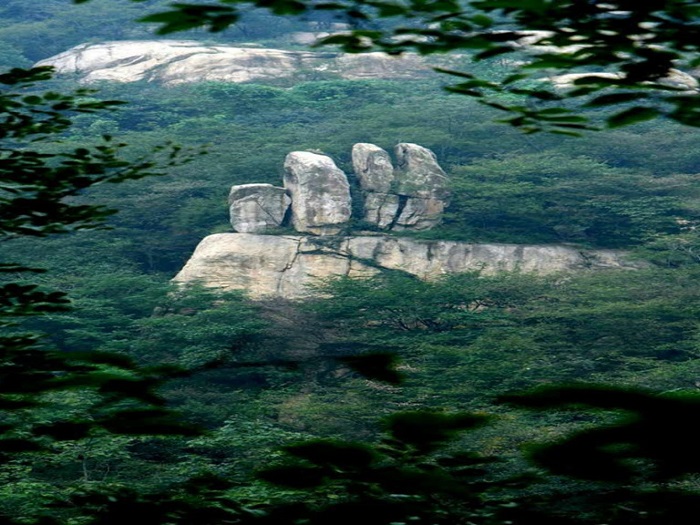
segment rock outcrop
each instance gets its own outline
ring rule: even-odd
[[[206,81],[241,82],[278,82],[282,79],[304,81],[321,77],[351,79],[404,79],[425,77],[434,74],[431,65],[447,65],[458,58],[432,59],[430,65],[420,56],[408,53],[400,56],[390,56],[384,53],[371,53],[352,55],[328,52],[309,52],[222,45],[207,45],[200,42],[181,40],[159,40],[155,41],[118,41],[79,45],[62,53],[38,62],[37,66],[53,66],[59,74],[77,75],[82,82],[111,81],[121,82],[150,81],[166,84],[175,84]]]
[[[373,144],[361,143],[355,145],[352,151],[353,167],[363,193],[364,201],[364,220],[375,225],[380,229],[399,231],[409,229],[422,230],[429,229],[439,224],[449,199],[448,177],[439,165],[433,152],[416,144],[400,143],[395,148],[397,167],[393,167],[389,153]]]
[[[313,237],[301,236],[280,236],[224,233],[207,236],[199,245],[191,258],[174,279],[178,283],[199,283],[224,290],[244,290],[253,298],[273,298],[302,299],[315,293],[314,289],[324,278],[343,276],[359,278],[373,275],[384,269],[405,271],[422,279],[434,279],[444,275],[478,270],[488,275],[500,271],[518,271],[542,274],[576,270],[634,267],[625,262],[622,253],[610,250],[579,250],[571,247],[501,244],[480,244],[440,241],[422,241],[386,236]]]
[[[288,153],[284,163],[284,185],[292,200],[292,224],[297,232],[307,232],[317,235],[333,235],[338,234],[351,217],[351,198],[349,184],[346,176],[336,165],[330,157],[306,151]]]
[[[238,233],[213,234],[204,239],[174,281],[183,284],[195,282],[224,290],[243,290],[253,298],[301,299],[314,294],[316,288],[324,279],[342,276],[358,278],[372,276],[383,270],[405,271],[422,279],[433,279],[449,274],[478,271],[488,274],[501,271],[519,271],[541,274],[584,269],[636,267],[625,261],[621,253],[609,250],[580,250],[572,247],[555,245],[474,244],[465,242],[421,241],[385,235],[341,236],[351,215],[351,199],[348,179],[329,156],[308,151],[297,151],[287,155],[284,165],[284,189],[263,183],[232,186],[229,200],[232,226]],[[353,166],[365,199],[365,219],[386,230],[430,228],[438,223],[449,196],[447,178],[431,151],[415,144],[402,143],[395,146],[396,168],[386,151],[372,144],[361,143],[353,147]],[[262,235],[289,222],[303,235]]]
[[[274,186],[270,184],[245,184],[233,186],[230,191],[229,202],[230,222],[234,231],[242,233],[264,233],[273,231],[282,225],[292,201],[284,188]]]

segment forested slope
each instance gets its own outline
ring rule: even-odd
[[[177,364],[194,373],[170,382],[162,391],[173,407],[212,432],[194,439],[102,436],[65,444],[37,463],[22,456],[2,467],[2,512],[31,521],[43,501],[68,501],[87,486],[115,490],[132,485],[147,493],[195,474],[217,473],[236,481],[228,494],[254,506],[295,497],[251,478],[252,471],[280,458],[279,446],[314,437],[358,439],[377,442],[381,418],[404,410],[487,410],[500,415],[496,426],[481,429],[468,445],[479,454],[501,456],[507,465],[497,468],[498,476],[525,470],[516,450],[523,442],[560,436],[570,429],[604,420],[601,414],[581,415],[555,411],[541,418],[493,404],[499,394],[540,385],[578,381],[645,387],[664,392],[695,392],[698,378],[698,248],[700,154],[697,131],[660,121],[578,138],[522,134],[490,121],[494,115],[483,107],[440,91],[439,81],[324,81],[284,87],[209,83],[164,88],[155,84],[101,85],[99,97],[128,101],[119,111],[80,115],[59,144],[46,145],[47,150],[85,145],[104,133],[130,144],[133,158],[168,139],[205,154],[163,176],[91,188],[75,202],[101,202],[120,211],[109,220],[110,230],[80,231],[64,237],[8,241],[1,247],[8,257],[50,270],[31,278],[47,288],[69,292],[75,309],[26,320],[26,328],[46,332],[45,345],[63,352],[104,350],[127,355],[145,364]],[[421,236],[473,242],[564,243],[593,248],[625,248],[653,264],[649,269],[541,278],[516,274],[485,277],[472,273],[428,284],[394,272],[363,282],[344,280],[329,283],[318,299],[304,303],[262,302],[202,290],[176,295],[167,283],[205,234],[228,231],[226,195],[231,184],[279,181],[282,158],[291,150],[320,149],[350,173],[349,145],[366,141],[390,148],[397,142],[414,142],[433,149],[452,181],[452,202],[443,225]],[[128,23],[160,2],[93,1],[88,8],[100,27],[80,25],[79,6],[68,8],[63,1],[47,1],[27,12],[25,1],[0,2],[2,18],[12,22],[0,29],[8,66],[22,66],[86,40],[141,37],[149,28]],[[350,355],[394,352],[402,379],[357,374]],[[316,493],[314,502],[322,505],[345,494],[338,486]],[[550,494],[557,481],[546,480],[525,494]],[[67,90],[74,87],[70,79],[56,79],[41,89]],[[78,412],[82,399],[77,393],[61,410]],[[23,43],[27,33],[47,35],[47,43]],[[575,482],[556,489],[574,496],[581,487]],[[76,512],[69,505],[60,508],[69,521]],[[681,488],[696,489],[693,479],[685,479]],[[282,20],[293,31],[307,26]],[[497,60],[478,67],[502,67]]]

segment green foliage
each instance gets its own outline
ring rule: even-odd
[[[683,425],[687,424],[686,415],[697,411],[700,400],[697,395],[678,395],[671,397],[654,396],[644,391],[623,390],[606,387],[587,387],[548,388],[505,398],[519,405],[536,409],[560,408],[622,410],[626,415],[613,424],[600,428],[593,428],[578,434],[574,437],[534,449],[532,453],[537,462],[553,472],[588,478],[630,482],[641,477],[653,481],[673,479],[689,473],[697,473],[699,466],[697,456],[693,452],[691,433],[683,430]],[[678,430],[672,434],[668,433],[669,426]]]
[[[59,492],[48,490],[44,483],[23,478],[17,485],[11,475],[26,466],[35,470],[47,454],[60,453],[68,443],[83,443],[109,435],[196,435],[199,431],[181,421],[156,392],[170,372],[163,368],[139,368],[127,357],[102,352],[58,351],[17,321],[24,317],[58,313],[66,310],[68,302],[64,292],[44,291],[34,283],[23,281],[13,282],[12,277],[26,273],[35,277],[41,271],[7,261],[1,266],[7,276],[0,288],[0,315],[2,319],[0,387],[0,456],[4,463],[2,475],[9,483],[4,490],[10,501],[0,510],[6,523],[21,523],[46,515],[47,506],[29,507],[21,494],[27,490],[44,492],[42,499],[48,505],[58,504]],[[0,82],[6,87],[0,95],[0,110],[2,114],[0,190],[2,210],[0,232],[4,241],[19,236],[43,237],[50,234],[100,227],[111,211],[99,206],[76,203],[70,199],[92,185],[144,177],[168,166],[150,158],[131,163],[120,158],[121,144],[114,146],[106,139],[92,148],[67,149],[54,153],[47,146],[71,126],[70,116],[75,113],[103,111],[112,107],[114,102],[82,101],[87,92],[80,91],[70,95],[48,92],[40,95],[28,90],[36,83],[50,78],[47,68],[15,70],[0,76]],[[170,165],[180,163],[176,148],[164,151]]]
[[[386,422],[387,434],[381,442],[373,446],[338,441],[322,440],[284,447],[291,462],[261,471],[260,476],[269,482],[302,490],[314,489],[316,498],[273,510],[269,515],[278,523],[351,523],[361,520],[375,524],[414,522],[443,523],[466,520],[471,523],[501,523],[499,510],[507,509],[502,502],[488,502],[486,493],[508,483],[503,479],[489,479],[485,466],[494,460],[471,453],[465,453],[459,456],[440,456],[443,446],[460,432],[483,424],[486,418],[477,415],[412,412],[394,416]]]
[[[500,392],[560,381],[603,381],[672,390],[693,388],[692,372],[697,351],[696,305],[693,299],[696,271],[691,267],[685,270],[646,270],[607,272],[545,278],[523,275],[478,276],[474,275],[453,276],[429,283],[398,274],[357,281],[342,280],[331,283],[323,290],[327,296],[308,305],[339,332],[335,339],[346,352],[361,354],[389,347],[402,357],[405,366],[397,367],[407,380],[395,394],[397,404],[418,399],[440,406],[479,406]],[[377,399],[376,411],[387,400]]]
[[[112,144],[109,135],[93,148],[76,148],[71,151],[52,153],[26,147],[30,144],[46,141],[65,132],[71,126],[70,115],[76,113],[88,113],[109,109],[120,102],[115,101],[97,102],[81,100],[91,91],[80,90],[70,96],[52,92],[38,95],[27,91],[34,82],[49,79],[50,68],[36,68],[31,70],[15,70],[0,76],[0,85],[17,86],[26,92],[3,93],[0,99],[0,111],[2,115],[0,139],[4,141],[0,149],[2,188],[0,203],[2,207],[2,235],[9,236],[21,234],[39,236],[95,226],[113,211],[105,208],[65,203],[66,199],[77,195],[88,187],[105,182],[115,183],[156,174],[157,161],[149,159],[133,162],[124,161],[119,155],[125,144]],[[164,152],[171,165],[176,165],[179,148],[168,147]]]
[[[185,368],[189,369],[222,365],[231,361],[238,351],[247,344],[251,344],[264,325],[258,318],[255,308],[237,293],[218,293],[194,288],[183,291],[172,291],[169,301],[162,296],[157,315],[140,319],[135,327],[138,332],[138,340],[130,343],[129,353],[136,356],[146,356],[150,362],[173,362]]]
[[[643,244],[661,235],[680,233],[683,221],[695,221],[695,196],[692,188],[680,188],[669,183],[667,178],[656,177],[642,171],[616,168],[587,157],[572,157],[563,152],[552,154],[511,154],[482,159],[453,169],[453,199],[446,221],[445,233],[451,237],[458,235],[465,240],[495,240],[524,243],[541,242],[572,242],[604,247],[618,247]]]

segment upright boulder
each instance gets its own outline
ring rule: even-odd
[[[352,158],[353,168],[363,193],[364,201],[364,221],[377,225],[381,229],[391,229],[395,221],[399,205],[399,197],[395,190],[395,177],[393,165],[389,154],[383,149],[373,144],[359,143],[352,147]]]
[[[396,178],[397,193],[404,198],[399,215],[393,228],[394,230],[409,229],[423,230],[432,228],[441,222],[443,211],[449,203],[449,181],[445,173],[439,165],[435,154],[430,150],[416,144],[406,143],[400,143],[394,148],[397,161]]]
[[[285,189],[267,184],[246,184],[233,186],[230,191],[229,200],[230,221],[234,231],[241,233],[265,233],[280,227],[284,220],[291,203],[291,199],[287,194]]]
[[[416,144],[406,143],[398,143],[395,148],[397,163],[396,177],[398,194],[420,198],[448,199],[449,195],[448,179],[445,173],[439,165],[435,154],[430,150]]]
[[[433,152],[416,144],[401,143],[396,146],[397,169],[393,167],[389,154],[384,150],[372,144],[359,143],[354,146],[352,151],[353,167],[363,192],[364,202],[364,220],[373,224],[384,230],[428,229],[438,225],[449,199],[448,179],[440,167]]]
[[[383,149],[373,144],[365,143],[356,143],[352,149],[352,160],[354,171],[358,179],[363,190],[381,193],[391,193],[394,181],[394,168],[389,154]]]
[[[351,213],[351,200],[348,180],[345,174],[338,168],[330,157],[306,151],[298,151],[287,154],[284,165],[284,185],[292,198],[292,224],[297,231],[320,235],[335,235],[341,232],[345,224],[349,221]]]

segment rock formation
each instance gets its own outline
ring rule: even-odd
[[[372,144],[361,143],[355,145],[352,152],[353,166],[364,196],[364,220],[376,225],[381,229],[398,231],[408,229],[423,230],[431,228],[439,224],[442,214],[448,203],[449,195],[448,179],[439,165],[433,152],[416,144],[400,143],[395,148],[397,167],[393,167],[389,154],[384,150]]]
[[[329,79],[404,79],[425,77],[434,74],[430,65],[438,65],[434,57],[429,65],[424,58],[410,53],[394,56],[381,53],[346,55],[341,53],[293,51],[223,45],[207,45],[197,41],[160,40],[156,41],[118,41],[79,45],[62,53],[38,62],[37,66],[53,66],[59,74],[77,75],[85,83],[100,81],[133,82],[142,80],[171,84],[207,81],[240,82],[278,82],[283,79],[303,81],[325,76]],[[459,58],[439,58],[439,65],[448,66]]]
[[[351,200],[349,184],[347,178],[330,157],[306,151],[288,153],[284,163],[284,185],[292,198],[292,223],[297,232],[307,232],[317,235],[334,235],[339,233],[351,217]]]
[[[291,199],[284,188],[273,186],[269,184],[246,184],[233,186],[230,191],[229,200],[230,221],[234,231],[242,233],[264,233],[272,231],[282,225],[291,203]]]
[[[625,262],[621,252],[585,250],[564,246],[542,246],[434,241],[421,241],[383,235],[341,236],[351,213],[351,200],[348,180],[330,157],[308,151],[297,151],[287,155],[284,165],[284,189],[267,184],[247,184],[232,187],[229,199],[232,227],[239,233],[217,234],[206,237],[173,281],[184,284],[195,282],[225,290],[244,290],[253,298],[271,298],[301,299],[314,293],[314,287],[326,278],[342,276],[355,277],[371,276],[383,270],[401,270],[423,279],[433,279],[444,275],[472,271],[491,273],[502,271],[521,271],[541,274],[588,268],[618,268],[635,266]],[[372,144],[362,143],[353,147],[353,166],[365,199],[365,219],[386,230],[425,229],[437,225],[449,197],[447,178],[431,151],[415,144],[403,143],[396,146],[396,168],[386,151]],[[291,223],[297,231],[306,235],[264,235],[285,224],[291,199]]]
[[[274,298],[300,299],[314,295],[314,289],[324,278],[346,276],[359,278],[374,275],[382,269],[401,270],[423,279],[432,279],[449,274],[479,270],[488,275],[500,271],[520,271],[541,274],[575,270],[634,267],[625,262],[622,253],[610,250],[581,250],[565,246],[545,246],[502,244],[475,244],[462,242],[422,241],[386,236],[313,237],[301,236],[280,236],[224,233],[208,236],[201,242],[188,262],[173,280],[179,283],[198,282],[206,286],[227,290],[244,290],[253,298]]]

